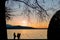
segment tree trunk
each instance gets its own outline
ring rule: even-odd
[[[7,40],[7,31],[6,26],[5,15],[5,0],[0,0],[0,40]]]

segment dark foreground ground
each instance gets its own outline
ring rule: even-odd
[[[19,39],[21,40],[48,40],[46,39]],[[7,39],[10,40],[15,40],[13,39]],[[18,39],[14,39],[17,40],[18,40]]]

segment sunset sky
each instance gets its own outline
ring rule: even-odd
[[[13,25],[16,26],[16,25],[19,25],[19,26],[28,26],[28,27],[33,27],[33,28],[48,28],[48,26],[51,18],[54,15],[55,12],[60,9],[60,5],[59,2],[60,2],[60,0],[44,0],[45,2],[43,2],[43,0],[38,0],[38,2],[41,7],[43,7],[47,11],[47,13],[49,15],[49,19],[47,18],[47,21],[45,20],[46,19],[46,17],[43,20],[41,20],[41,17],[39,17],[38,11],[34,9],[31,8],[31,7],[29,7],[25,4],[23,2],[13,1],[13,0],[8,0],[8,1],[6,1],[5,6],[9,9],[10,7],[11,11],[14,11],[8,14],[15,15],[15,16],[11,16],[11,19],[10,20],[6,20],[6,24],[10,24],[10,25]],[[30,0],[30,4],[32,4],[36,6],[34,3],[35,0]],[[22,0],[22,1],[25,1],[25,0]],[[38,10],[41,10],[38,8]],[[44,14],[46,16],[46,14]],[[29,10],[29,13],[28,10]],[[41,12],[44,13],[44,12]],[[48,16],[47,17],[48,17]]]

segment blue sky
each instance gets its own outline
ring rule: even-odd
[[[44,3],[43,4],[43,0],[39,0],[38,1],[38,2],[43,8],[47,9],[52,7],[53,5],[54,8],[58,8],[60,5],[58,4],[60,0],[53,0],[53,3],[52,0],[44,0],[46,2]],[[9,3],[5,5],[12,8],[12,9],[16,9],[14,8],[19,9],[19,6],[17,5],[21,5],[21,8],[24,3],[16,1],[10,0],[9,1]],[[32,2],[36,0],[30,0],[31,3],[34,3]],[[24,1],[25,1],[26,0],[24,0]],[[44,6],[43,7],[43,5],[44,5]]]
[[[46,2],[44,3],[43,4],[43,0],[39,0],[38,1],[39,5],[43,7],[44,9],[52,12],[53,11],[54,12],[57,10],[59,10],[60,9],[60,5],[59,2],[60,0],[53,0],[54,1],[50,0],[44,0]],[[6,2],[5,6],[13,10],[13,11],[17,11],[20,10],[22,12],[25,8],[26,5],[24,3],[16,1],[10,0],[7,2],[9,3]],[[32,3],[36,0],[29,0],[31,5],[32,4],[34,4]],[[27,0],[23,0],[21,1],[25,1]],[[19,7],[20,4],[20,9]],[[32,10],[31,7],[30,9]],[[53,12],[52,14],[54,14]],[[49,12],[49,14],[50,14],[50,13]],[[19,14],[18,13],[18,15],[19,15]],[[54,10],[55,10],[55,11],[54,11]]]

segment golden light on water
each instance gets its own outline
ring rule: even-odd
[[[29,30],[30,29],[25,30],[27,29],[22,29],[14,30],[10,30],[8,29],[7,31],[8,39],[13,39],[13,33],[15,32],[17,36],[17,33],[21,33],[21,39],[47,39],[47,30],[42,30],[36,29],[38,30],[34,29],[36,30],[33,29]]]

